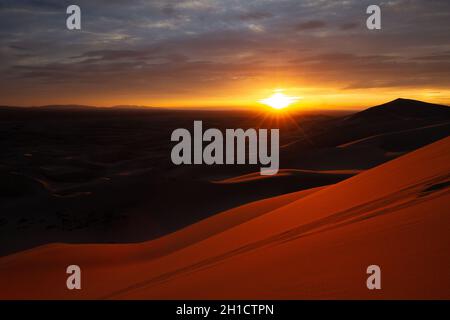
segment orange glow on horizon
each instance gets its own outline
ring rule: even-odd
[[[450,90],[441,88],[426,88],[422,89],[412,88],[389,88],[341,89],[330,87],[297,86],[293,83],[284,83],[282,90],[271,84],[258,83],[246,86],[224,87],[216,90],[208,89],[207,94],[203,91],[192,91],[187,93],[173,94],[169,96],[158,93],[106,92],[83,95],[72,94],[63,96],[55,95],[49,99],[49,95],[33,95],[32,100],[27,94],[13,101],[4,100],[1,104],[14,106],[65,105],[71,104],[107,107],[120,105],[141,106],[181,109],[185,108],[194,109],[248,109],[259,110],[263,107],[262,104],[269,105],[274,112],[287,107],[291,110],[360,110],[400,98],[414,99],[433,103],[450,105]]]
[[[450,90],[446,89],[415,89],[415,88],[388,90],[389,89],[369,89],[349,90],[314,87],[294,87],[282,89],[255,89],[242,87],[238,89],[234,88],[217,92],[217,96],[203,97],[200,94],[195,98],[190,97],[186,99],[181,97],[169,99],[149,99],[141,100],[137,103],[142,105],[166,107],[171,108],[208,108],[231,109],[261,109],[262,104],[268,106],[274,111],[282,111],[287,108],[291,110],[359,110],[391,101],[400,98],[404,98],[420,100],[428,102],[447,105],[450,104],[448,98],[450,95]]]

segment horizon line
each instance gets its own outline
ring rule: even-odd
[[[32,105],[14,105],[0,104],[0,108],[52,108],[63,107],[84,108],[107,109],[148,109],[170,110],[213,111],[258,111],[259,104],[251,105],[244,105],[234,106],[228,105],[206,106],[156,106],[133,104],[105,105],[107,106],[96,105],[68,103],[66,104],[54,104]],[[301,107],[295,106],[288,108],[292,111],[297,112],[321,111],[352,112],[392,102],[399,100],[406,100],[417,101],[426,103],[435,104],[421,100],[405,98],[397,98],[380,104],[364,106],[350,106],[334,108],[329,106],[322,108]],[[439,105],[450,107],[450,105],[441,104]],[[261,108],[265,108],[262,104]]]

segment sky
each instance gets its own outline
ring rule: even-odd
[[[124,105],[140,105],[170,107],[222,107],[237,108],[258,105],[258,101],[278,92],[299,98],[296,104],[298,108],[357,109],[403,97],[450,105],[450,0],[393,0],[389,1],[361,0],[159,0],[150,1],[136,0],[74,0],[68,1],[46,0],[0,0],[0,105],[80,104],[101,106]],[[382,13],[382,30],[368,30],[366,26],[366,8],[373,3],[379,5]],[[66,7],[75,3],[81,7],[81,30],[67,30],[66,25]]]

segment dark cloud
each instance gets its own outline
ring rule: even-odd
[[[357,23],[344,23],[339,26],[341,30],[349,30],[357,28],[360,25]]]
[[[273,14],[269,12],[259,11],[255,11],[253,12],[246,12],[239,15],[239,17],[240,19],[245,21],[252,20],[260,20],[270,18],[274,16]]]
[[[103,61],[125,59],[139,59],[137,60],[147,59],[153,56],[158,50],[155,49],[151,50],[105,50],[89,51],[77,56],[71,58],[89,58],[95,61]]]
[[[414,57],[413,59],[417,60],[432,61],[450,61],[450,53],[446,53],[444,52],[442,53],[435,54],[433,55],[429,55]]]
[[[176,12],[176,11],[175,7],[171,4],[168,4],[164,6],[163,5],[162,12],[165,14],[169,16],[174,16]]]
[[[0,9],[4,10],[19,9],[30,9],[33,11],[38,12],[44,10],[58,10],[65,9],[69,5],[67,1],[49,0],[2,0],[0,3]]]
[[[310,20],[312,21],[303,22],[296,25],[295,28],[296,30],[301,31],[307,30],[318,29],[322,28],[326,26],[326,24],[324,21],[316,20]]]

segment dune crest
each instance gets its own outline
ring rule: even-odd
[[[291,169],[280,169],[276,175],[270,176],[262,176],[257,173],[252,173],[230,178],[219,180],[211,181],[214,183],[219,184],[223,184],[244,183],[254,181],[271,179],[275,179],[280,177],[293,176],[297,176],[305,178],[309,176],[313,177],[328,176],[332,177],[335,176],[350,177],[363,171],[361,170],[313,170]]]

